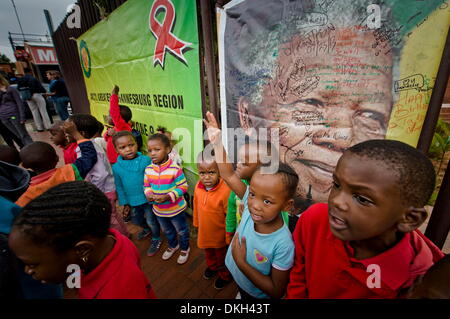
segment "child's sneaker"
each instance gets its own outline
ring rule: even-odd
[[[182,250],[181,249],[180,254],[177,260],[177,263],[181,265],[182,264],[186,263],[188,259],[190,250],[190,248],[187,249],[189,250]]]
[[[217,272],[213,270],[212,270],[209,268],[208,268],[204,271],[203,278],[208,280],[214,277]]]
[[[137,240],[142,240],[146,238],[151,235],[151,231],[145,229],[140,232],[139,232],[137,236]]]
[[[218,290],[220,290],[224,288],[229,282],[230,284],[230,281],[225,280],[219,277],[215,280],[214,284],[214,288]]]
[[[162,240],[160,239],[153,240],[152,238],[150,246],[147,252],[147,256],[149,256],[150,257],[155,255],[159,250],[162,243]]]
[[[125,217],[123,217],[123,220],[125,223],[129,223],[131,220],[131,214],[130,214]]]
[[[175,252],[176,251],[179,249],[179,245],[175,246],[177,247],[171,248],[169,246],[163,254],[162,257],[163,260],[167,260],[172,257],[172,256]]]

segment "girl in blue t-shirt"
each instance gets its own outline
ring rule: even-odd
[[[242,299],[259,298],[281,298],[285,293],[289,277],[289,269],[293,266],[294,246],[291,234],[284,222],[281,215],[281,211],[289,211],[293,205],[293,200],[298,182],[298,176],[290,166],[280,162],[276,173],[266,174],[264,166],[260,166],[252,177],[248,187],[233,170],[232,164],[227,160],[227,155],[221,141],[221,133],[213,113],[207,112],[205,122],[210,140],[213,145],[215,154],[221,177],[242,201],[245,205],[242,219],[227,253],[226,264],[238,286]]]

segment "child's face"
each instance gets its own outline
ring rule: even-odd
[[[67,139],[62,129],[60,128],[51,128],[49,131],[51,135],[50,138],[53,143],[58,146],[66,146],[68,143]]]
[[[259,163],[257,146],[253,144],[248,144],[241,147],[238,152],[238,161],[236,169],[236,173],[241,179],[250,180],[252,176],[258,167]]]
[[[398,224],[407,209],[401,200],[401,192],[398,185],[398,178],[395,173],[381,162],[365,158],[346,152],[340,159],[333,175],[333,186],[328,199],[329,209],[329,220],[331,231],[337,238],[346,241],[355,241],[369,239],[395,238]]]
[[[165,146],[163,142],[158,139],[148,140],[148,154],[152,160],[153,163],[158,165],[163,163],[166,161],[171,150],[170,147]]]
[[[79,259],[74,250],[61,253],[55,251],[52,247],[42,244],[41,245],[34,243],[32,239],[18,228],[14,226],[9,237],[9,246],[14,253],[25,265],[25,272],[33,277],[33,279],[43,282],[50,283],[63,283],[69,274],[66,270],[69,264],[77,264]]]
[[[220,177],[218,167],[216,162],[215,161],[211,162],[204,161],[198,163],[197,166],[201,182],[203,183],[205,187],[210,188],[212,188],[218,184]]]
[[[277,174],[262,174],[258,171],[253,174],[251,179],[248,200],[248,207],[252,218],[255,224],[269,224],[276,221],[276,219],[280,217],[280,211],[287,210],[287,206],[288,199],[286,195],[286,187],[282,180],[281,176]]]
[[[137,154],[137,145],[134,139],[130,136],[122,136],[115,141],[115,147],[118,154],[122,156],[124,160],[130,160],[135,158]]]

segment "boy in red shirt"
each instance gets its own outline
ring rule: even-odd
[[[106,150],[108,159],[111,165],[116,163],[118,155],[115,149],[112,139],[113,135],[117,132],[124,131],[132,131],[132,127],[130,122],[132,118],[132,114],[131,110],[127,106],[119,105],[119,88],[116,84],[112,90],[112,94],[110,98],[110,120],[109,124],[114,126],[104,134],[104,138],[107,144]]]
[[[218,272],[218,277],[213,284],[216,289],[223,289],[227,283],[231,282],[231,275],[225,265],[225,258],[228,247],[226,241],[225,225],[228,203],[228,198],[230,194],[230,190],[226,183],[220,177],[218,166],[214,158],[202,152],[197,156],[197,165],[200,179],[195,187],[194,195],[193,216],[193,223],[194,227],[198,227],[198,237],[197,241],[198,247],[205,250],[207,268],[202,276],[206,279],[210,279]]]
[[[426,219],[427,213],[424,208],[434,189],[435,181],[435,173],[432,164],[422,153],[405,143],[389,140],[371,140],[356,145],[346,150],[338,162],[333,175],[333,184],[327,204],[323,203],[313,205],[301,215],[293,235],[295,246],[295,259],[287,290],[287,298],[396,298],[403,295],[417,277],[423,274],[436,262],[443,257],[443,253],[417,229]]]

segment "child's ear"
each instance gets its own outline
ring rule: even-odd
[[[79,131],[79,132],[83,137],[87,138],[88,134],[89,136],[88,132],[84,131]]]
[[[79,242],[75,245],[75,251],[78,257],[83,260],[87,260],[94,248],[94,244],[92,241],[84,240]]]
[[[403,215],[397,226],[398,230],[404,233],[406,233],[411,232],[420,227],[427,218],[428,214],[425,208],[409,207]]]
[[[289,199],[285,204],[285,205],[283,209],[283,211],[291,212],[294,206],[294,199]]]

